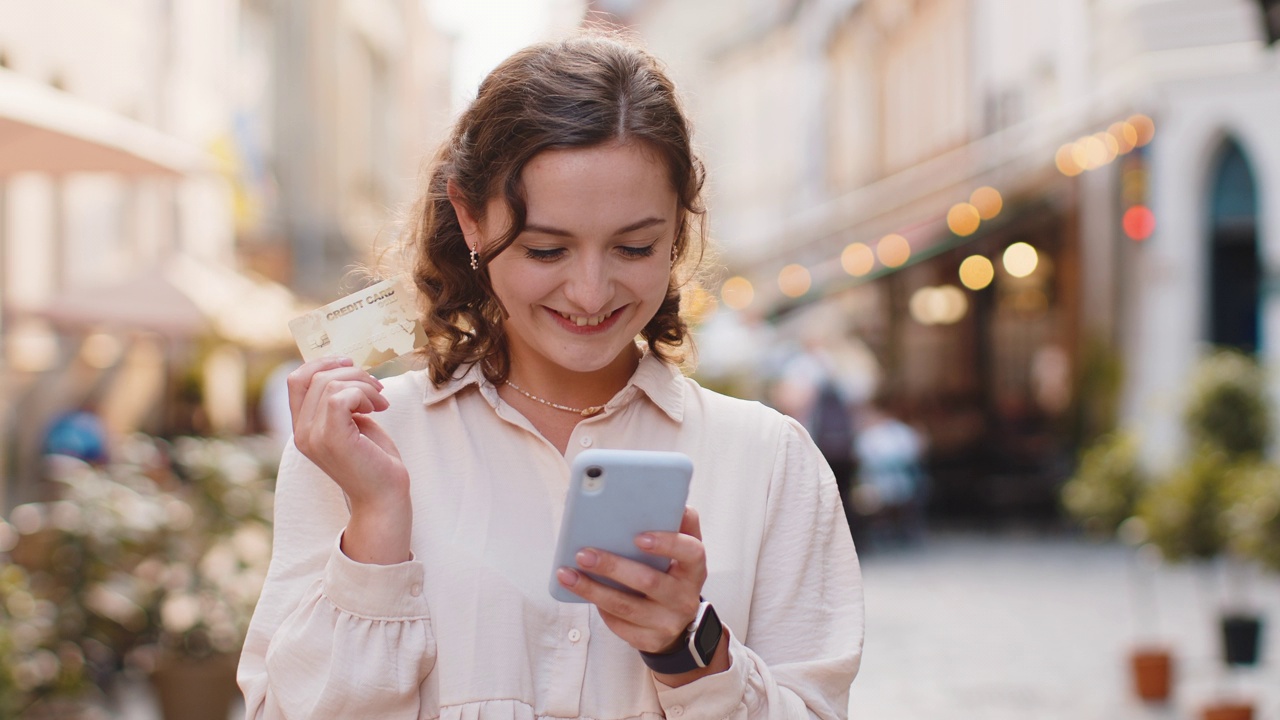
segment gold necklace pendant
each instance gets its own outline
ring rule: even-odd
[[[591,417],[600,413],[605,409],[604,405],[589,406],[585,408],[576,408],[563,405],[546,400],[530,393],[507,379],[506,384],[524,396],[536,402],[562,411],[575,413],[585,417]]]

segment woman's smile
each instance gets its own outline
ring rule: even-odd
[[[561,327],[570,332],[581,335],[589,335],[603,333],[613,328],[621,317],[626,306],[606,312],[593,315],[575,314],[567,313],[548,308],[549,312]]]

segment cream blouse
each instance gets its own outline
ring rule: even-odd
[[[376,718],[482,720],[585,717],[598,720],[846,717],[850,684],[859,668],[863,636],[863,600],[859,566],[831,472],[802,426],[769,408],[707,391],[655,356],[646,354],[629,384],[607,404],[605,412],[579,422],[563,456],[473,368],[439,389],[419,370],[384,381],[390,408],[376,417],[394,439],[411,476],[414,560],[390,566],[356,564],[338,549],[348,514],[340,489],[290,443],[284,454],[277,484],[274,548],[270,571],[245,644],[238,675],[249,718]],[[681,451],[692,457],[695,469],[688,503],[699,511],[709,574],[703,590],[730,633],[730,669],[675,689],[658,682],[634,650],[605,627],[593,605],[559,603],[548,592],[554,546],[567,489],[569,464],[579,451],[592,447]]]

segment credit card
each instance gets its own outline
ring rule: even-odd
[[[419,318],[413,291],[404,278],[395,278],[382,281],[296,318],[288,325],[305,362],[325,356],[343,356],[351,358],[354,364],[366,370],[411,352],[426,344],[427,339]]]

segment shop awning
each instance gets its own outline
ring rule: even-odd
[[[196,147],[142,124],[0,67],[0,177],[21,172],[59,174],[75,172],[104,172],[137,176],[183,176],[207,170],[212,166],[206,155]]]
[[[148,330],[179,339],[211,334],[247,347],[268,349],[286,347],[293,343],[288,327],[288,321],[311,308],[299,303],[291,291],[278,283],[245,274],[224,265],[204,261],[185,255],[178,255],[161,264],[147,269],[121,282],[67,290],[45,305],[34,308],[20,308],[19,313],[44,319],[64,327]]]

